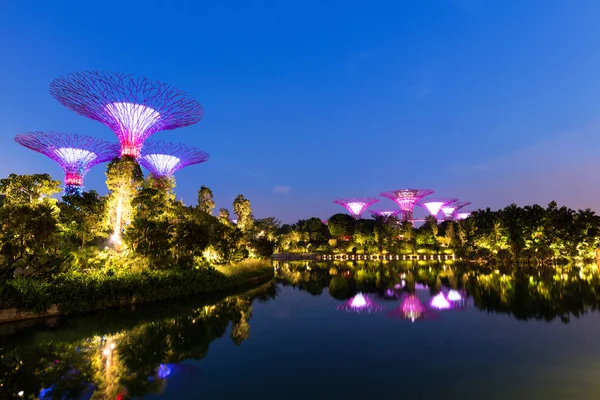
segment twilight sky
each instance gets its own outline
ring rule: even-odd
[[[250,198],[256,217],[273,215],[286,222],[313,216],[326,217],[345,210],[331,202],[335,197],[376,196],[382,191],[407,187],[428,187],[436,190],[435,196],[450,196],[473,201],[472,209],[548,202],[553,199],[572,208],[600,208],[600,1],[531,0],[527,1],[476,0],[306,1],[116,1],[97,2],[67,1],[2,1],[0,9],[0,175],[47,172],[62,180],[62,170],[52,161],[12,142],[15,134],[33,130],[53,130],[89,134],[116,141],[116,136],[105,126],[64,108],[48,94],[48,83],[57,76],[80,70],[111,70],[134,73],[172,84],[194,96],[205,108],[205,120],[190,127],[153,134],[152,139],[180,141],[200,147],[211,154],[210,162],[178,171],[176,194],[189,204],[196,202],[196,191],[202,183],[213,190],[218,207],[228,207],[239,192]],[[86,177],[86,188],[105,193],[103,165],[93,168]],[[384,198],[373,208],[392,207],[394,203]]]

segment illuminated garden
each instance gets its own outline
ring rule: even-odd
[[[176,195],[178,170],[201,167],[212,159],[204,149],[167,139],[168,131],[196,124],[203,118],[204,108],[184,91],[158,81],[121,73],[83,72],[55,79],[50,85],[50,94],[68,109],[105,125],[116,135],[116,142],[64,131],[33,131],[16,134],[15,143],[53,160],[65,172],[61,182],[46,173],[10,175],[0,180],[0,354],[0,398],[119,399],[147,397],[194,398],[199,392],[211,398],[242,397],[250,390],[272,399],[308,369],[315,370],[311,391],[327,392],[331,381],[344,381],[348,370],[338,366],[350,348],[355,365],[369,366],[374,353],[382,365],[377,374],[359,373],[370,384],[353,392],[361,398],[373,397],[372,387],[383,378],[393,380],[400,374],[419,381],[431,362],[445,372],[437,378],[442,384],[431,393],[443,398],[443,387],[457,381],[468,368],[458,361],[459,369],[439,367],[462,357],[477,365],[477,378],[484,382],[489,358],[504,361],[490,367],[496,377],[509,377],[523,355],[541,374],[556,375],[545,358],[546,345],[556,349],[563,339],[561,327],[597,318],[600,299],[600,217],[589,209],[576,210],[551,202],[546,206],[512,204],[500,209],[465,210],[472,202],[456,197],[433,197],[434,189],[403,188],[380,193],[380,198],[366,196],[335,199],[334,203],[347,210],[324,219],[314,217],[283,224],[275,217],[255,218],[250,201],[241,193],[231,201],[231,207],[217,210],[212,190],[200,181],[195,202],[186,205]],[[535,339],[542,323],[548,325],[548,343],[521,344],[511,335],[497,341],[499,317],[502,325]],[[555,352],[555,357],[577,354],[580,368],[596,368],[600,351],[590,352],[578,343]],[[467,387],[480,399],[491,389],[508,396],[525,391],[523,383],[503,387],[501,378],[483,387]],[[105,165],[106,188],[91,188],[84,183],[87,171]],[[599,391],[586,374],[578,393],[583,398]],[[278,377],[272,386],[246,372],[260,364],[265,377]],[[224,387],[215,383],[225,376],[237,376],[241,384]],[[519,352],[504,360],[503,340]],[[408,389],[408,393],[420,393],[420,384]],[[471,346],[480,346],[479,352],[471,354]],[[474,333],[474,320],[483,336]],[[236,359],[235,366],[222,360]]]

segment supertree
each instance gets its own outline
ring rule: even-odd
[[[463,220],[469,217],[470,216],[472,212],[459,212],[461,213],[456,213],[456,217],[454,217],[458,220]]]
[[[143,148],[140,158],[138,160],[141,165],[150,172],[153,177],[158,178],[171,176],[178,170],[187,166],[202,163],[209,159],[209,154],[194,147],[183,144],[163,141],[148,141]]]
[[[443,207],[456,201],[456,198],[430,198],[417,204],[427,209],[432,216],[437,218],[438,215]]]
[[[345,302],[337,306],[336,309],[339,311],[367,312],[377,312],[382,310],[382,306],[375,303],[368,297],[360,292]]]
[[[433,193],[435,191],[428,189],[419,189],[407,188],[405,189],[401,189],[380,193],[380,196],[389,198],[399,206],[403,213],[403,218],[406,220],[412,220],[414,206],[419,200],[428,195]]]
[[[395,216],[401,213],[401,210],[370,210],[369,212],[373,215],[387,218]]]
[[[454,202],[446,205],[440,208],[444,216],[444,219],[449,220],[455,219],[457,211],[461,209],[466,206],[471,204],[471,202],[465,201],[456,201]]]
[[[337,199],[333,202],[346,208],[354,218],[360,218],[367,208],[373,204],[374,204],[380,201],[375,198],[347,198],[343,199]]]
[[[174,129],[195,124],[203,118],[203,108],[199,103],[185,93],[172,86],[142,77],[122,73],[85,71],[57,78],[51,82],[49,91],[52,96],[62,104],[77,113],[105,124],[116,134],[121,145],[121,156],[138,157],[144,142],[150,135],[158,131]]]
[[[119,156],[119,146],[115,143],[111,143],[89,136],[50,131],[46,132],[35,131],[16,135],[14,139],[18,144],[45,155],[58,163],[65,172],[64,186],[64,195],[71,195],[80,193],[83,186],[83,178],[90,168],[98,164],[106,162]]]

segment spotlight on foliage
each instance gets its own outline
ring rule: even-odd
[[[185,93],[172,86],[149,79],[123,73],[86,71],[57,78],[51,82],[49,91],[51,95],[63,105],[79,114],[103,123],[114,131],[121,145],[121,154],[137,158],[146,139],[153,133],[163,130],[170,130],[195,124],[203,118],[203,108],[199,103]]]
[[[465,201],[456,201],[454,202],[446,205],[442,207],[441,208],[445,220],[451,220],[456,219],[457,212],[464,207],[471,204],[471,202]]]
[[[346,198],[342,199],[337,199],[333,202],[346,208],[349,212],[354,218],[360,218],[367,208],[373,204],[374,204],[380,201],[375,198]]]
[[[402,210],[404,219],[409,220],[413,220],[413,213],[414,205],[422,198],[433,193],[435,191],[428,189],[422,189],[404,188],[406,189],[401,189],[380,193],[380,196],[388,198],[395,202],[400,208]]]
[[[98,164],[109,161],[119,155],[119,148],[117,144],[104,141],[100,139],[88,136],[58,132],[41,132],[37,131],[16,135],[15,140],[18,144],[45,155],[58,163],[65,173],[64,188],[65,195],[70,195],[80,193],[83,186],[83,178],[90,168]]]
[[[457,198],[430,198],[425,201],[420,202],[419,205],[425,208],[430,214],[432,216],[437,218],[437,217],[440,212],[442,208],[457,201]]]
[[[209,154],[194,147],[179,143],[175,143],[163,141],[150,141],[146,143],[138,160],[140,164],[152,174],[156,178],[172,176],[178,170],[187,166],[202,163],[209,159]]]

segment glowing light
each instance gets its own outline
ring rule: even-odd
[[[340,199],[334,200],[334,203],[341,205],[347,209],[354,218],[360,218],[366,209],[373,204],[378,202],[380,200],[373,198],[350,198],[348,199]]]
[[[420,204],[427,209],[432,216],[437,217],[440,211],[443,207],[456,201],[458,199],[430,199],[432,200],[425,201]]]
[[[457,291],[453,289],[448,292],[447,299],[450,301],[461,301],[462,299],[462,298],[461,294]]]
[[[19,397],[23,397],[24,393],[24,391],[19,391],[18,394]]]
[[[121,143],[121,155],[126,155],[138,158],[145,137],[146,138],[153,132],[160,130],[160,126],[158,126],[160,119],[160,114],[152,108],[139,104],[124,102],[116,102],[105,105],[105,110],[108,115],[113,118],[116,125],[116,133]]]
[[[161,176],[171,175],[172,173],[176,171],[177,167],[181,160],[177,157],[169,155],[163,154],[150,154],[143,157],[145,161],[152,165],[153,171],[156,175]]]
[[[107,348],[108,349],[104,349],[103,351],[103,355],[107,356],[110,355],[111,351],[111,350]]]
[[[471,212],[461,212],[456,214],[456,219],[461,220],[467,219],[471,214]]]
[[[413,322],[418,319],[423,317],[424,310],[423,306],[419,300],[416,295],[412,294],[407,296],[401,304],[400,309],[404,318],[409,319]]]
[[[431,299],[431,307],[442,310],[444,309],[448,309],[452,306],[450,304],[442,292],[440,292]]]
[[[370,312],[379,311],[383,310],[381,306],[375,303],[361,292],[360,292],[344,303],[341,304],[336,307],[338,311]]]
[[[403,217],[408,220],[412,220],[414,206],[420,199],[434,192],[433,190],[427,189],[417,189],[407,188],[386,192],[380,193],[380,196],[386,197],[390,199],[396,203],[400,208],[403,212]]]
[[[446,207],[442,207],[441,210],[443,213],[445,218],[451,218],[453,214],[456,209],[456,207],[452,206],[444,206]]]
[[[167,364],[160,364],[158,368],[157,375],[158,378],[160,379],[164,379],[168,377],[171,373],[172,371],[171,367]]]

